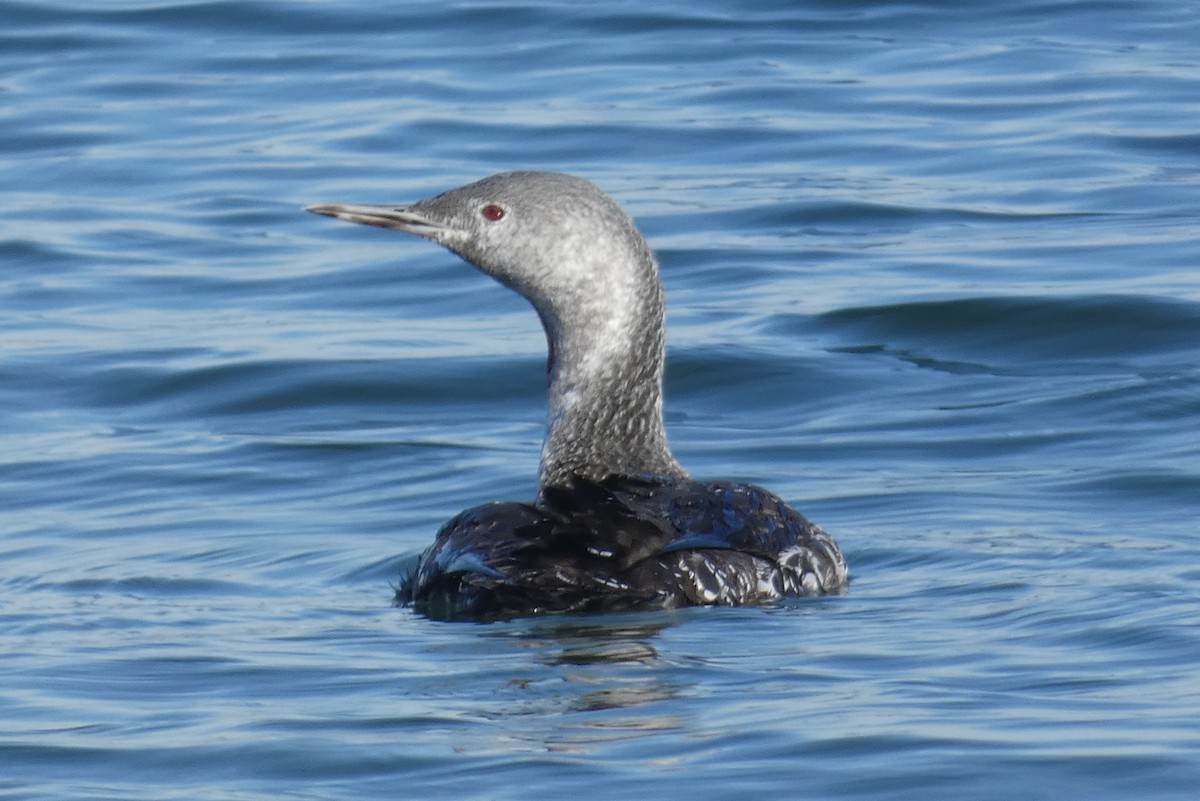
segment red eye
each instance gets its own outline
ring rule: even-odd
[[[504,208],[498,205],[490,204],[483,207],[481,211],[482,216],[489,221],[495,222],[503,218],[505,214]]]

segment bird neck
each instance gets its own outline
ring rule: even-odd
[[[609,295],[577,297],[572,308],[540,311],[550,347],[547,431],[542,453],[539,491],[549,486],[569,486],[572,474],[599,481],[609,475],[686,475],[671,454],[667,441],[662,408],[662,380],[664,360],[664,309],[662,288],[656,272],[626,290],[616,289]]]

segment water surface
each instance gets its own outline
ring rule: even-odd
[[[774,796],[817,798],[1191,798],[1200,782],[1200,545],[1196,525],[1200,483],[1200,126],[1200,8],[1181,2],[646,3],[108,2],[0,2],[0,715],[0,795],[13,798],[454,799]],[[430,244],[302,214],[305,203],[408,201],[513,167],[577,172],[594,180],[635,216],[661,257],[670,306],[667,414],[676,454],[695,475],[763,482],[838,536],[855,577],[847,596],[780,605],[448,626],[390,607],[391,584],[444,520],[468,505],[532,495],[543,423],[544,338],[525,303]]]

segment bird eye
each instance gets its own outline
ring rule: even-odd
[[[494,204],[490,204],[483,207],[481,211],[482,216],[487,220],[493,222],[498,221],[505,216],[505,211],[503,207]]]

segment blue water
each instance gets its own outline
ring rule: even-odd
[[[0,797],[16,799],[736,799],[1194,799],[1200,776],[1200,5],[1194,2],[811,2],[382,3],[359,0],[159,2],[0,2]],[[694,475],[762,482],[838,536],[854,575],[847,596],[765,608],[533,619],[487,625],[435,623],[390,605],[392,581],[449,515],[482,501],[531,497],[542,430],[545,341],[525,303],[427,242],[302,214],[304,203],[407,201],[511,167],[573,171],[595,180],[635,216],[660,254],[670,303],[667,415],[676,453]]]

